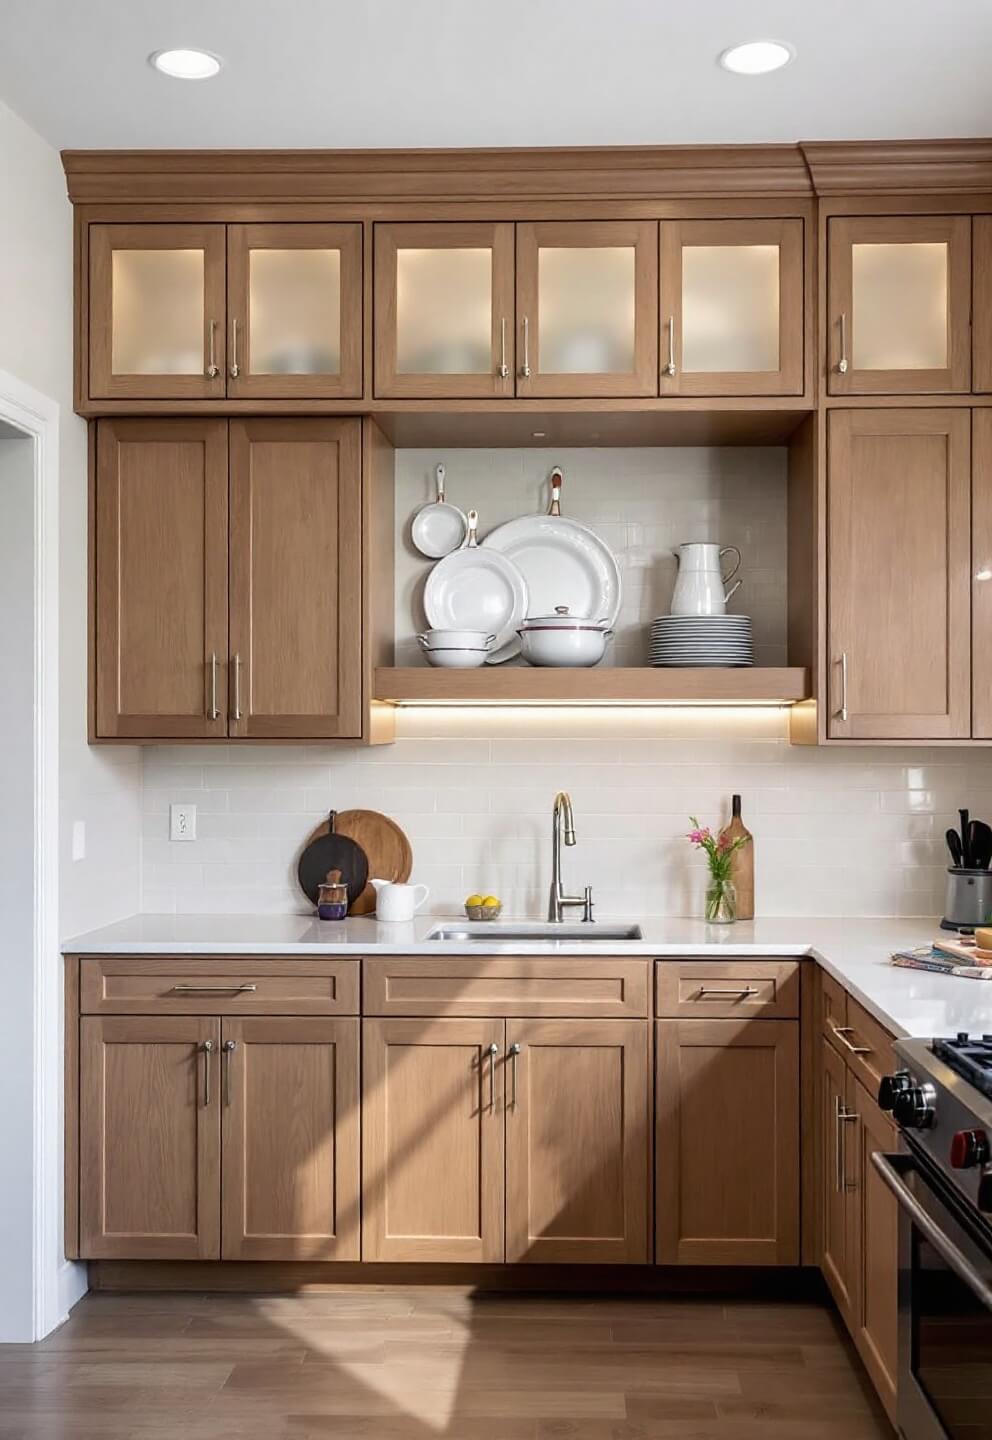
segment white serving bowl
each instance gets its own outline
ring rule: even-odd
[[[591,667],[602,661],[607,644],[614,634],[605,621],[595,621],[570,616],[567,607],[559,607],[554,615],[530,617],[517,632],[520,638],[522,656],[532,665],[550,667]]]
[[[451,647],[449,648],[425,648],[425,655],[430,665],[442,668],[475,668],[484,665],[489,653],[487,649],[473,649],[465,647]]]
[[[418,642],[425,651],[440,649],[465,648],[473,650],[489,650],[495,639],[494,634],[479,630],[457,629],[432,629],[417,635]]]

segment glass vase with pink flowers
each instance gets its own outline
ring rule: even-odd
[[[709,923],[732,923],[737,919],[736,892],[731,877],[732,861],[736,852],[749,842],[749,837],[730,838],[724,834],[715,835],[708,826],[702,826],[696,817],[690,816],[692,828],[687,837],[692,845],[706,854],[709,872],[704,904],[704,919]]]

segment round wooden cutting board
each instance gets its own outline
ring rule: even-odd
[[[338,812],[335,818],[335,832],[356,841],[368,857],[368,877],[401,882],[408,881],[412,868],[412,849],[408,838],[397,823],[384,814],[369,810],[356,809]],[[354,915],[371,914],[375,908],[375,889],[368,883],[359,896],[350,905],[349,913]]]

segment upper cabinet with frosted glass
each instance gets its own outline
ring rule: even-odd
[[[179,223],[166,225],[93,224],[89,228],[89,394],[93,399],[356,398],[362,395],[362,228],[360,224],[309,224],[239,225]]]
[[[721,396],[797,395],[803,392],[804,319],[803,223],[800,219],[730,219],[661,222],[660,352],[660,394],[666,395]]]
[[[514,395],[514,298],[513,223],[453,223],[385,223],[375,225],[374,294],[375,394],[383,398],[491,398]]]
[[[828,222],[828,391],[836,395],[968,392],[971,387],[971,218],[967,216],[915,216],[835,218]]]

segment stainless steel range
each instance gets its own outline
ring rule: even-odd
[[[871,1159],[900,1205],[898,1423],[905,1440],[992,1440],[992,1034],[974,1040],[961,1033],[954,1039],[897,1041],[895,1050],[906,1067],[882,1080],[878,1102],[891,1111],[900,1128],[902,1147],[897,1155],[874,1154]]]

